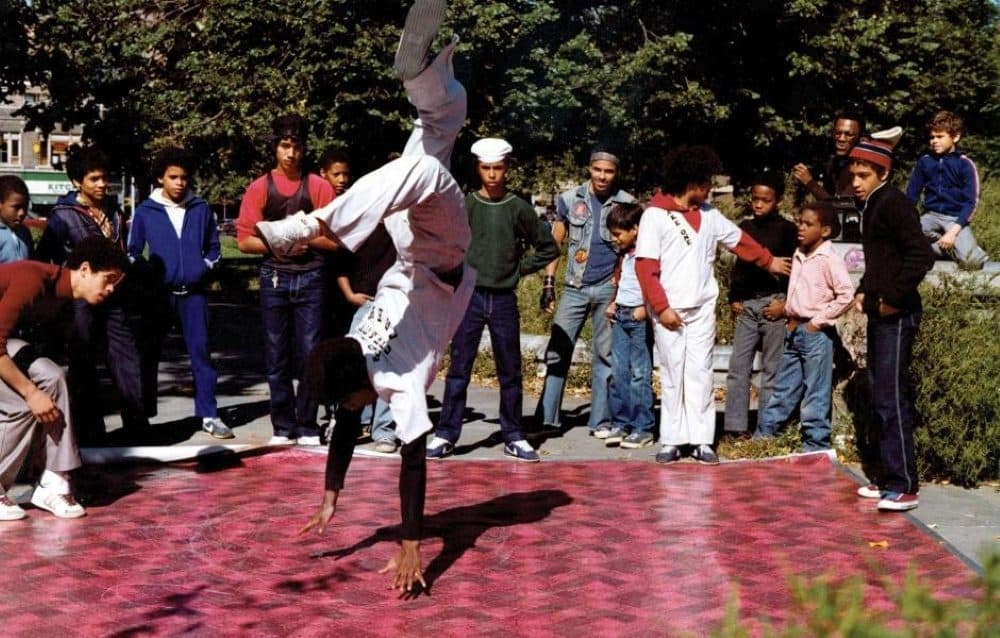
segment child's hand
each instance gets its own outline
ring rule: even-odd
[[[613,323],[615,315],[617,308],[616,302],[612,301],[607,306],[605,310],[605,316],[609,321]]]
[[[857,312],[864,312],[863,304],[864,300],[864,293],[857,293],[854,298],[854,307]]]
[[[648,314],[646,310],[645,306],[639,306],[633,310],[632,319],[636,321],[643,321],[648,318]]]
[[[900,311],[899,309],[891,305],[884,302],[880,300],[878,310],[880,317],[887,317],[898,314]]]
[[[347,301],[351,304],[357,307],[361,307],[362,306],[369,301],[373,300],[373,297],[365,294],[356,292],[352,292],[351,294],[346,296]]]
[[[770,321],[774,321],[780,319],[784,316],[785,302],[783,299],[775,298],[762,311],[763,316]]]
[[[658,318],[661,324],[662,325],[669,330],[676,330],[680,328],[683,323],[678,313],[671,308],[668,308],[660,314]]]
[[[937,242],[938,246],[944,251],[948,251],[953,248],[958,235],[961,231],[962,227],[958,224],[953,224],[948,230]]]
[[[744,304],[741,302],[731,302],[730,307],[731,311],[734,318],[739,316],[743,312],[744,308]]]

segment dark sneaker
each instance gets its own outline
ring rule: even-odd
[[[859,497],[871,499],[879,499],[883,498],[884,493],[876,484],[871,484],[857,488],[856,492]]]
[[[217,417],[203,418],[202,425],[202,430],[215,438],[224,439],[230,439],[235,437],[234,432]]]
[[[637,449],[646,447],[652,445],[654,441],[654,438],[652,434],[648,432],[632,432],[621,441],[621,447],[627,449]]]
[[[657,463],[664,464],[671,464],[680,460],[681,454],[679,447],[671,445],[663,445],[659,453],[657,453],[655,459]]]
[[[603,440],[607,438],[610,434],[611,430],[610,426],[606,425],[600,425],[595,429],[590,431],[590,436]]]
[[[621,428],[613,427],[608,433],[604,440],[606,446],[615,446],[620,444],[626,436],[626,432]]]
[[[454,444],[440,437],[434,436],[427,446],[426,453],[426,458],[431,459],[442,459],[451,455],[454,451]]]
[[[905,511],[915,509],[919,503],[917,494],[902,493],[886,491],[883,495],[877,506],[878,510],[885,511]]]
[[[506,444],[504,448],[504,454],[520,461],[531,462],[539,462],[540,458],[537,452],[532,448],[530,444],[523,440],[519,440]]]
[[[398,76],[404,81],[417,77],[427,66],[429,49],[444,19],[448,3],[444,0],[416,0],[408,12],[395,56],[394,69]]]
[[[719,464],[719,458],[710,445],[701,444],[696,447],[692,455],[694,459],[703,464],[710,465],[715,465]]]

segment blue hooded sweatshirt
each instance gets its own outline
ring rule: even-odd
[[[133,216],[127,247],[129,257],[133,262],[142,258],[144,249],[148,246],[148,259],[155,270],[163,273],[164,283],[171,286],[197,286],[219,260],[221,255],[220,246],[214,213],[203,199],[189,193],[184,201],[179,204],[173,203],[162,194],[162,189],[155,189],[149,198],[140,203]],[[167,210],[167,206],[184,209],[180,235],[176,231]]]

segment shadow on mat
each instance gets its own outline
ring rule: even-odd
[[[478,504],[451,508],[424,518],[424,539],[439,537],[443,540],[443,547],[440,553],[432,559],[423,572],[428,587],[423,593],[429,594],[434,582],[450,568],[464,553],[475,546],[478,539],[491,528],[535,523],[545,519],[557,508],[570,504],[573,500],[566,492],[559,490],[540,490],[529,492],[510,493]],[[400,527],[396,525],[379,528],[370,536],[349,547],[311,554],[313,558],[334,557],[340,559],[383,542],[397,542],[400,536]],[[296,592],[326,589],[327,579],[323,578],[310,583],[298,580],[287,580],[277,584],[279,589]]]

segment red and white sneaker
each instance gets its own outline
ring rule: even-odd
[[[31,504],[38,508],[46,510],[60,518],[78,518],[84,516],[86,513],[85,509],[76,501],[72,493],[60,494],[51,489],[38,485],[31,497]]]
[[[915,509],[919,503],[917,494],[890,492],[885,492],[882,498],[878,503],[877,508],[882,511],[905,511]]]

